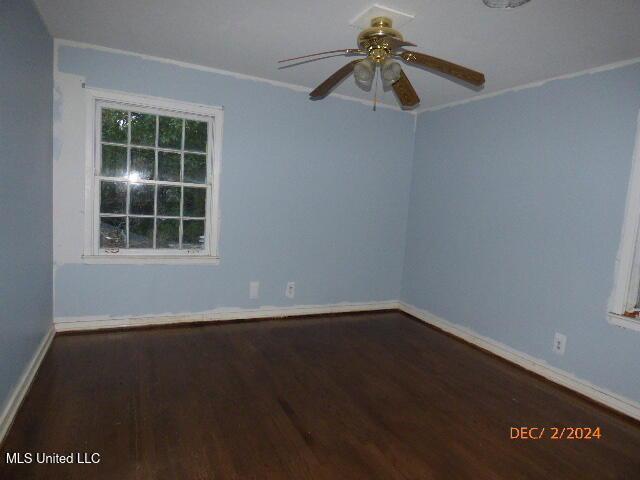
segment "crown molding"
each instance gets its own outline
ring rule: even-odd
[[[145,60],[153,61],[178,66],[184,68],[208,72],[231,77],[242,80],[254,81],[268,84],[275,87],[284,88],[294,91],[308,93],[313,89],[304,86],[230,71],[202,65],[180,61],[168,58],[150,55],[77,41],[59,38],[54,38],[54,72],[58,72],[58,47],[63,46],[94,50],[109,53],[132,56]],[[354,102],[373,107],[373,101],[354,97],[337,93],[332,93],[331,96],[342,100]],[[415,110],[404,110],[397,106],[377,102],[376,108],[383,108],[413,115],[417,114]]]
[[[632,59],[612,63],[576,72],[548,78],[543,80],[509,88],[490,93],[477,95],[464,99],[435,106],[415,109],[415,112],[418,116],[426,112],[432,112],[453,107],[487,99],[518,91],[540,87],[550,82],[572,79],[582,76],[604,72],[621,68],[640,63],[640,56]]]

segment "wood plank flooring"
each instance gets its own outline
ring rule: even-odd
[[[482,479],[640,479],[640,424],[613,413],[507,363],[396,312],[386,312],[270,321],[57,336],[1,450],[0,479],[172,479]],[[601,440],[510,440],[511,426],[600,426]],[[100,464],[8,465],[6,452],[100,453]]]

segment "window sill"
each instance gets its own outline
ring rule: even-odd
[[[199,255],[187,256],[157,256],[135,255],[82,255],[82,261],[86,264],[114,264],[118,265],[122,264],[137,265],[157,264],[170,265],[202,265],[200,264],[217,265],[221,262],[219,257]]]
[[[608,315],[608,323],[616,326],[640,332],[640,319],[636,318],[633,318],[622,315],[609,312]]]

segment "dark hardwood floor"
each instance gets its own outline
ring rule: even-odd
[[[308,479],[640,479],[640,425],[399,313],[381,313],[57,336],[1,450],[0,479]],[[510,440],[511,426],[600,427],[602,438],[587,440]],[[100,453],[101,463],[93,465],[7,465],[6,452]]]

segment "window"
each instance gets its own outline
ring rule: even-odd
[[[219,161],[222,109],[171,101],[88,89],[88,125],[87,211],[85,257],[89,259],[146,259],[158,262],[174,259],[191,260],[217,259]]]
[[[640,117],[639,115],[635,147],[627,196],[625,213],[621,239],[615,266],[614,287],[609,302],[609,322],[616,325],[640,331]]]

